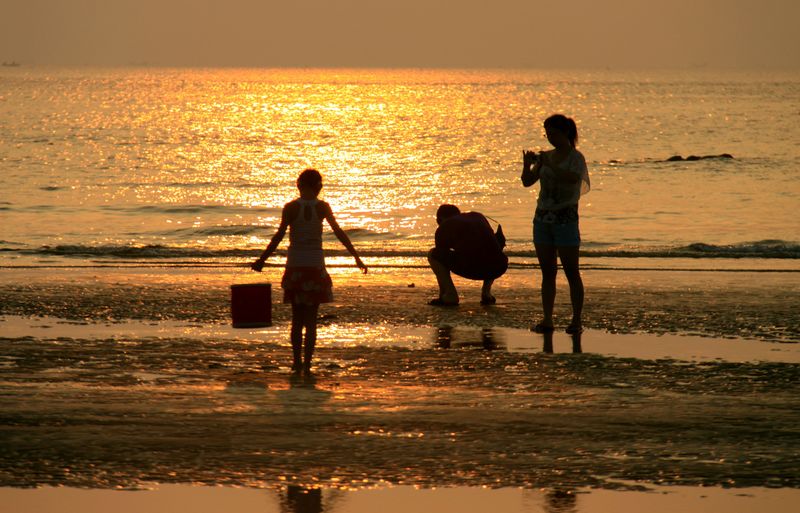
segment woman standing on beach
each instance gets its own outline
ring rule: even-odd
[[[284,291],[284,303],[292,303],[291,339],[293,354],[292,371],[309,373],[316,341],[318,305],[333,301],[331,279],[326,270],[322,245],[322,219],[326,220],[339,240],[354,257],[357,265],[366,274],[368,268],[362,261],[347,235],[339,226],[328,203],[317,199],[322,187],[322,178],[319,172],[313,169],[305,169],[296,180],[301,197],[286,204],[283,209],[280,226],[262,255],[250,266],[257,272],[262,270],[266,260],[277,248],[289,227],[290,242],[285,269],[281,284]],[[305,338],[303,341],[303,329],[305,329]]]
[[[573,313],[572,319],[566,331],[573,334],[582,332],[582,310],[584,299],[584,289],[579,268],[580,235],[578,221],[578,204],[580,196],[590,190],[589,175],[584,156],[576,148],[578,137],[576,123],[560,113],[545,119],[544,126],[547,138],[555,149],[538,153],[523,150],[523,168],[521,179],[523,186],[528,187],[539,181],[540,190],[533,222],[533,236],[535,249],[542,273],[541,295],[542,299],[543,319],[530,329],[538,333],[549,333],[554,330],[553,313],[556,290],[557,258],[560,258],[570,289],[570,296]]]

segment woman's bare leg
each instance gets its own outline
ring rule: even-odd
[[[562,265],[570,287],[570,297],[572,306],[573,314],[572,320],[569,328],[573,331],[582,329],[582,312],[584,301],[584,287],[581,276],[579,266],[579,246],[570,246],[568,247],[559,247],[558,252]]]
[[[545,327],[553,327],[553,312],[556,293],[557,257],[557,251],[555,246],[540,244],[534,244],[542,275],[541,290],[543,318],[539,324]]]

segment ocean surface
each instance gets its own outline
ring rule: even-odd
[[[683,71],[658,72],[592,71],[229,69],[72,68],[0,68],[0,266],[73,265],[137,260],[228,263],[248,261],[265,246],[278,222],[282,206],[296,196],[295,179],[301,170],[312,165],[324,174],[322,198],[331,203],[340,223],[373,265],[424,265],[423,256],[432,243],[437,205],[448,202],[489,215],[503,226],[512,263],[532,264],[531,221],[538,185],[525,190],[519,182],[522,149],[547,149],[541,121],[557,111],[575,118],[591,175],[592,192],[581,200],[581,224],[585,257],[690,258],[709,268],[708,257],[750,258],[745,267],[798,269],[800,226],[795,213],[800,197],[797,181],[800,153],[800,73]],[[672,157],[725,155],[734,157],[668,161]],[[341,254],[338,243],[329,232],[325,244]]]

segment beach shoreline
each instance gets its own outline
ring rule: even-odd
[[[795,306],[800,303],[800,272],[750,270],[723,271],[686,269],[678,267],[667,270],[645,269],[607,270],[602,268],[583,270],[586,293],[584,326],[613,333],[684,334],[783,342],[800,342],[800,324]],[[266,268],[264,273],[254,273],[242,268],[159,267],[155,265],[131,268],[93,266],[68,269],[0,268],[0,315],[45,316],[87,321],[170,320],[222,325],[230,321],[230,284],[272,283],[272,316],[276,325],[289,322],[289,306],[282,303],[280,286],[281,267]],[[414,326],[465,325],[527,329],[540,316],[539,277],[536,269],[511,269],[493,285],[498,304],[487,308],[479,305],[479,282],[455,278],[462,299],[458,309],[431,308],[426,302],[436,295],[435,279],[427,268],[378,268],[363,276],[350,267],[330,268],[334,284],[334,303],[322,305],[320,324],[343,323],[406,324]],[[566,327],[570,314],[566,281],[559,272],[555,319]]]

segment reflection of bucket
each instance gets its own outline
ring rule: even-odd
[[[231,285],[231,306],[232,324],[234,328],[247,328],[271,326],[271,284],[267,283],[261,283],[257,284],[243,284]]]

